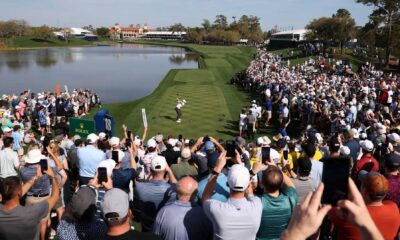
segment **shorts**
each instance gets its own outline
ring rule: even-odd
[[[48,125],[46,124],[40,124],[41,129],[42,128],[44,128]]]
[[[45,201],[46,201],[50,198],[50,194],[49,196],[41,197],[27,196],[25,201],[25,205],[28,206],[39,203]],[[50,214],[48,213],[45,218],[41,219],[44,220],[49,220],[50,218]]]
[[[60,194],[58,199],[54,207],[53,206],[53,210],[57,210],[59,208],[65,207],[64,200],[63,202],[64,194],[63,188],[61,188]]]

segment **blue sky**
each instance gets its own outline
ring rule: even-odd
[[[330,16],[339,8],[345,8],[349,10],[356,21],[357,25],[364,25],[368,20],[368,15],[372,12],[371,8],[357,3],[353,0],[3,0],[0,9],[0,20],[17,19],[25,19],[33,26],[46,24],[51,26],[68,27],[80,27],[91,24],[96,27],[101,26],[110,26],[117,22],[123,25],[148,23],[150,27],[168,26],[174,23],[180,22],[187,26],[199,26],[204,18],[212,20],[218,14],[224,14],[231,20],[232,15],[239,17],[244,14],[260,16],[263,30],[271,29],[275,25],[286,27],[303,28],[310,20],[323,16]]]

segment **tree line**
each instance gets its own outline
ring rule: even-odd
[[[316,40],[324,42],[324,48],[334,45],[339,45],[342,53],[345,44],[350,40],[356,38],[359,46],[367,49],[371,52],[377,54],[375,49],[380,48],[385,49],[385,56],[386,64],[388,64],[390,55],[395,51],[400,55],[400,0],[356,0],[356,2],[373,7],[373,11],[369,16],[369,21],[363,26],[357,27],[349,11],[345,9],[338,9],[337,12],[330,17],[322,17],[311,21],[305,28],[310,30],[306,37],[310,40]]]

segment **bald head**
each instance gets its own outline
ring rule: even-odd
[[[184,177],[182,178],[178,181],[176,190],[178,197],[179,200],[184,201],[189,201],[193,198],[192,197],[197,189],[198,185],[197,181],[193,179],[194,178],[187,176],[189,177]]]

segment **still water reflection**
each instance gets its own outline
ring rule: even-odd
[[[30,89],[34,92],[45,91],[54,91],[56,84],[67,85],[69,89],[78,88],[89,88],[98,93],[104,103],[113,103],[136,99],[148,95],[158,84],[171,68],[198,68],[198,55],[181,48],[133,44],[121,45],[78,48],[58,48],[27,50],[8,52],[0,52],[0,94],[17,94],[23,90]]]

